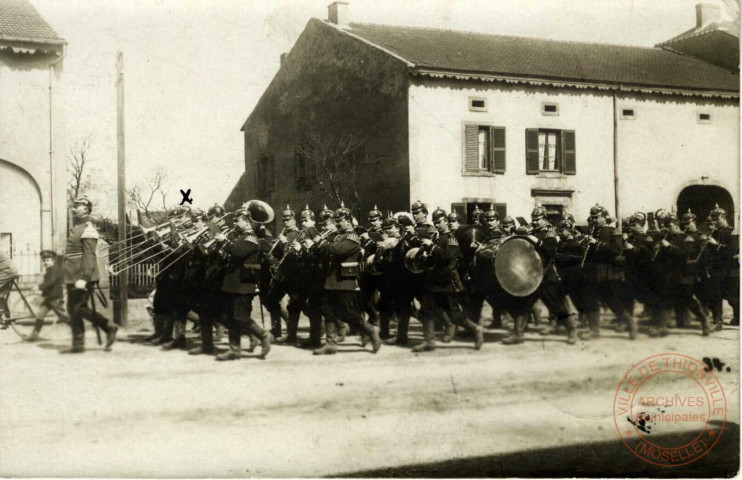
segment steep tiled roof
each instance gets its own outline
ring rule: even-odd
[[[38,43],[60,44],[65,42],[27,0],[0,0],[0,41],[16,41]]]
[[[406,61],[416,72],[450,72],[477,75],[487,75],[560,81],[566,81],[652,88],[700,91],[719,91],[737,94],[739,90],[739,75],[696,59],[656,48],[559,41],[444,30],[352,23],[349,28],[341,29]]]
[[[657,45],[661,46],[692,37],[702,35],[719,31],[719,32],[723,32],[735,37],[739,38],[739,32],[740,26],[739,22],[717,21],[701,27],[694,27],[666,41]]]

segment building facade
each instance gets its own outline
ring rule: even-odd
[[[527,217],[535,204],[545,205],[555,219],[567,211],[584,221],[591,206],[600,203],[620,219],[638,211],[653,211],[659,208],[684,212],[689,208],[702,218],[718,203],[737,217],[739,209],[739,73],[711,63],[666,49],[564,42],[440,30],[348,23],[347,2],[332,3],[328,20],[311,20],[245,125],[245,174],[229,196],[228,207],[255,197],[279,207],[303,197],[300,179],[310,167],[297,168],[296,146],[305,131],[316,131],[328,136],[349,126],[363,132],[371,144],[391,154],[364,170],[360,217],[375,204],[385,211],[407,210],[414,199],[469,215],[475,207],[493,204],[503,214]],[[323,202],[311,197],[315,210]]]
[[[66,166],[64,156],[64,130],[65,116],[61,90],[65,41],[52,29],[26,0],[3,0],[0,12],[0,130],[0,249],[11,255],[21,274],[31,274],[39,272],[40,264],[37,254],[41,249],[63,249],[66,236]]]

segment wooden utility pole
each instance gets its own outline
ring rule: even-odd
[[[117,150],[118,180],[117,184],[118,202],[118,236],[119,241],[123,241],[127,238],[126,211],[126,201],[125,194],[126,190],[125,173],[125,138],[124,105],[124,64],[123,53],[119,51],[117,55],[117,78],[116,82],[117,92]],[[125,327],[127,324],[128,302],[128,272],[125,268],[126,264],[119,266],[119,270],[124,270],[119,275],[119,298],[120,324]]]

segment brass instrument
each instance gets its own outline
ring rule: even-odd
[[[580,266],[580,268],[584,268],[584,265],[591,245],[590,240],[592,237],[593,239],[596,232],[597,224],[594,223],[590,234],[586,239],[587,244],[584,250]]]
[[[654,262],[654,261],[660,252],[662,247],[661,245],[661,241],[666,239],[669,232],[669,229],[665,229],[662,233],[662,234],[660,239],[655,246],[652,258],[651,258],[650,262]]]

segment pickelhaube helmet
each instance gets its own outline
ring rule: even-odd
[[[329,209],[328,209],[326,205],[324,205],[322,210],[319,213],[319,222],[320,224],[324,224],[328,222],[329,220],[334,219],[335,215],[333,211]]]
[[[340,209],[339,207],[336,211],[334,215],[336,220],[347,219],[352,221],[352,215],[350,210],[346,207],[345,208],[344,202],[341,201]]]
[[[646,222],[646,216],[641,212],[637,212],[630,216],[628,222],[630,226],[637,225],[644,226]]]
[[[590,216],[594,218],[601,217],[607,217],[608,215],[608,211],[603,207],[598,204],[597,204],[590,209]]]
[[[225,212],[225,210],[221,205],[215,204],[209,208],[207,212],[207,215],[212,218],[219,215],[223,215]]]
[[[663,218],[663,223],[665,226],[669,226],[671,224],[679,224],[679,220],[676,214],[671,212],[668,212]]]
[[[656,211],[655,212],[655,217],[658,223],[664,223],[664,220],[668,214],[666,210],[661,208]]]
[[[250,212],[248,210],[245,205],[244,205],[234,211],[234,218],[236,219],[242,217],[246,218],[248,220],[252,219],[251,218]]]
[[[87,197],[83,196],[79,197],[77,197],[73,202],[73,206],[81,205],[85,205],[88,209],[88,210],[92,210],[92,203]]]
[[[515,222],[513,218],[509,216],[505,216],[502,221],[501,225],[506,228],[509,227],[513,227],[515,226]]]
[[[374,205],[374,208],[368,212],[368,221],[372,221],[384,218],[383,217],[383,213],[378,209],[376,205]]]
[[[313,220],[315,219],[315,215],[313,211],[309,208],[308,203],[303,210],[302,210],[300,215],[302,220],[310,219]]]
[[[282,219],[285,221],[295,218],[295,212],[291,209],[289,205],[287,204],[285,209],[282,212]]]
[[[692,222],[695,222],[697,218],[695,214],[689,208],[687,212],[683,215],[681,221],[683,225],[686,225]]]
[[[566,220],[561,220],[558,225],[558,230],[560,231],[565,230],[569,230],[571,231],[574,225],[573,223],[568,220],[564,219]]]
[[[461,221],[461,217],[459,213],[455,211],[453,211],[448,214],[448,218],[447,216],[449,222],[459,222]]]
[[[543,207],[539,205],[538,205],[532,210],[531,215],[531,217],[532,221],[536,221],[546,217],[547,213],[546,209]]]
[[[179,216],[183,215],[190,214],[191,210],[190,207],[184,206],[178,206],[173,208],[168,212],[168,216],[171,217]]]
[[[472,212],[472,216],[474,223],[477,223],[480,217],[484,212],[484,211],[480,209],[478,205],[474,205],[476,206]]]
[[[570,213],[565,213],[563,217],[563,221],[566,221],[572,224],[573,226],[576,222],[575,217]]]
[[[440,207],[437,207],[433,212],[431,218],[433,222],[433,223],[437,223],[442,219],[446,219],[447,221],[447,212]]]
[[[204,211],[200,209],[196,209],[190,212],[191,221],[193,222],[197,221],[208,222],[208,217]]]
[[[399,228],[399,223],[396,218],[392,215],[391,214],[384,220],[383,224],[383,228],[386,229],[393,227],[395,227]]]
[[[484,213],[484,218],[486,221],[490,221],[496,219],[500,220],[499,219],[499,213],[495,210],[493,206],[491,205],[489,209],[485,212]]]
[[[726,216],[726,211],[717,204],[715,204],[715,208],[711,210],[710,215],[713,220],[717,219],[721,216],[727,217]]]
[[[422,211],[423,213],[427,215],[428,211],[426,205],[419,200],[418,200],[411,205],[411,213],[416,214]]]

